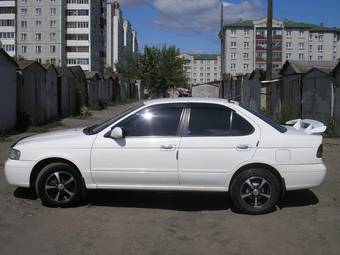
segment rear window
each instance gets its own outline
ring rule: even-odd
[[[287,128],[277,123],[273,120],[265,115],[253,110],[248,107],[240,105],[241,107],[250,112],[265,122],[272,127],[278,131],[282,133],[285,133],[287,130]]]

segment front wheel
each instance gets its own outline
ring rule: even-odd
[[[44,205],[54,207],[68,207],[73,205],[81,199],[83,186],[82,181],[80,174],[69,165],[62,163],[52,163],[43,168],[39,174],[37,178],[36,185],[36,190],[39,197]]]
[[[237,209],[244,213],[251,214],[263,214],[272,211],[279,199],[280,195],[280,187],[279,182],[275,176],[269,171],[265,169],[250,169],[240,172],[233,180],[230,189],[231,197]]]

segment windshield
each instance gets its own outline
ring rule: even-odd
[[[253,114],[271,126],[278,131],[282,133],[285,133],[287,130],[287,128],[275,122],[275,121],[261,113],[251,109],[250,108],[243,105],[240,105],[240,106]]]
[[[93,135],[98,133],[102,131],[120,119],[127,115],[136,110],[144,105],[145,104],[141,103],[119,114],[110,119],[105,121],[102,123],[87,127],[82,131],[87,135]]]

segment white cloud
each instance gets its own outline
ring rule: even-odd
[[[218,31],[220,22],[220,0],[154,0],[154,6],[158,13],[155,19],[155,23],[162,28],[179,29],[185,29],[195,31]],[[239,3],[234,3],[224,2],[224,18],[226,24],[241,19],[257,19],[264,16],[264,8],[260,0],[244,0]]]

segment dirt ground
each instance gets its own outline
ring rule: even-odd
[[[122,191],[90,191],[88,202],[76,208],[56,209],[43,207],[34,194],[29,190],[9,186],[4,179],[3,167],[11,145],[17,139],[28,134],[20,134],[0,140],[0,255],[14,254],[129,254],[282,254],[340,254],[340,139],[325,139],[324,161],[328,168],[328,173],[325,181],[321,187],[310,190],[289,192],[274,213],[258,216],[251,216],[239,214],[230,209],[231,203],[227,195],[222,193],[162,192]],[[83,126],[107,119],[129,107],[125,105],[109,108],[100,112],[94,112],[93,116],[85,120],[72,118],[62,120],[60,128]]]

